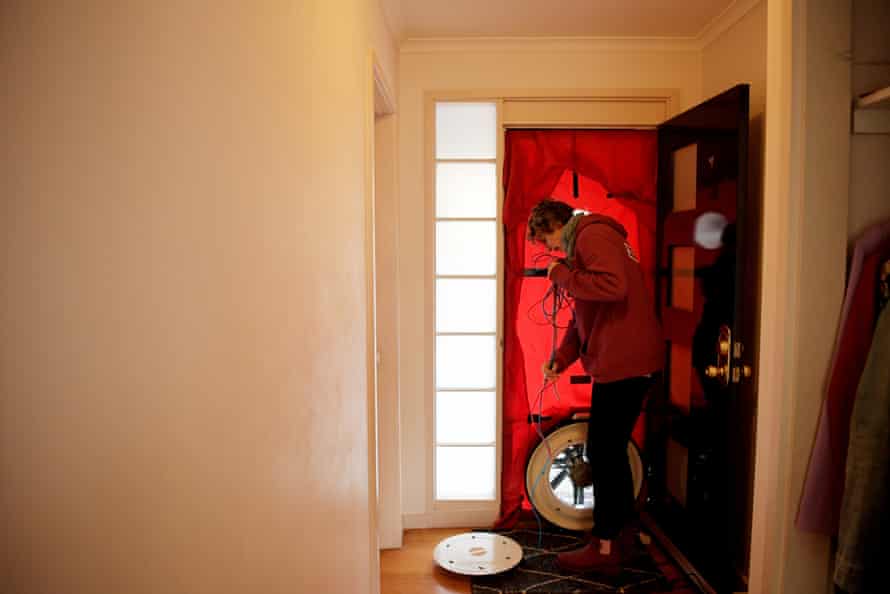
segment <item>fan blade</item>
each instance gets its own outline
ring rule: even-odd
[[[551,488],[555,491],[557,488],[569,474],[567,470],[562,470],[555,478],[551,480]]]

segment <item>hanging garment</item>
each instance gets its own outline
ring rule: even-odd
[[[877,269],[890,253],[890,220],[870,227],[855,245],[838,334],[831,363],[816,436],[803,489],[796,523],[799,529],[829,535],[837,535],[841,504],[844,488],[844,476],[849,438],[850,421],[857,389],[871,343],[875,321]]]
[[[890,309],[885,307],[879,318],[865,368],[857,392],[850,430],[850,435],[835,573],[835,583],[848,594],[890,592],[890,576],[885,569],[887,552],[890,545],[887,503],[890,496],[890,401]]]

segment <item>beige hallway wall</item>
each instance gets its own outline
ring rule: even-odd
[[[249,3],[161,2],[4,3],[0,15],[3,124],[0,307],[0,522],[3,526],[0,589],[11,594],[373,592],[369,534],[365,224],[370,45],[375,37],[377,3],[366,0]]]
[[[703,48],[702,53],[702,100],[711,97],[737,84],[746,83],[751,84],[751,117],[753,121],[764,113],[766,93],[766,2],[762,0],[748,11],[742,18]]]
[[[751,583],[751,592],[830,592],[830,544],[828,538],[799,531],[795,525],[802,485],[813,442],[844,289],[849,183],[851,2],[769,0],[768,103],[763,280],[761,299],[763,304],[761,350],[758,364],[760,383]]]
[[[792,422],[787,426],[790,452],[788,514],[785,527],[787,551],[781,592],[832,592],[828,570],[834,565],[828,536],[802,532],[793,525],[818,423],[843,297],[846,274],[847,221],[850,184],[850,152],[851,66],[848,57],[851,47],[851,0],[807,0],[803,12],[806,24],[804,62],[804,80],[796,106],[801,114],[801,147],[800,274],[796,297],[796,327],[797,355],[792,403]]]

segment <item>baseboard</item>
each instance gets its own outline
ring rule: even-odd
[[[426,529],[431,527],[429,516],[429,514],[423,513],[412,513],[410,514],[403,514],[402,519],[403,528],[406,530],[421,529]]]
[[[403,526],[404,530],[421,529],[444,528],[487,528],[492,526],[497,518],[497,511],[489,509],[477,510],[445,511],[438,510],[428,513],[420,513],[402,514]]]
[[[403,530],[399,530],[397,534],[392,534],[385,536],[381,534],[379,541],[379,549],[381,550],[400,549],[403,544]]]

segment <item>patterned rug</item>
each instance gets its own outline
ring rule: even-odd
[[[553,528],[544,531],[539,543],[539,532],[535,529],[522,529],[500,532],[520,543],[523,550],[523,559],[517,567],[500,575],[472,577],[472,594],[554,594],[604,592],[627,594],[650,594],[694,591],[689,588],[689,583],[672,571],[665,572],[664,559],[654,560],[651,549],[654,545],[645,546],[637,540],[633,552],[619,573],[607,574],[593,572],[575,573],[562,571],[556,564],[557,553],[574,549],[585,544],[579,533],[557,531]]]

